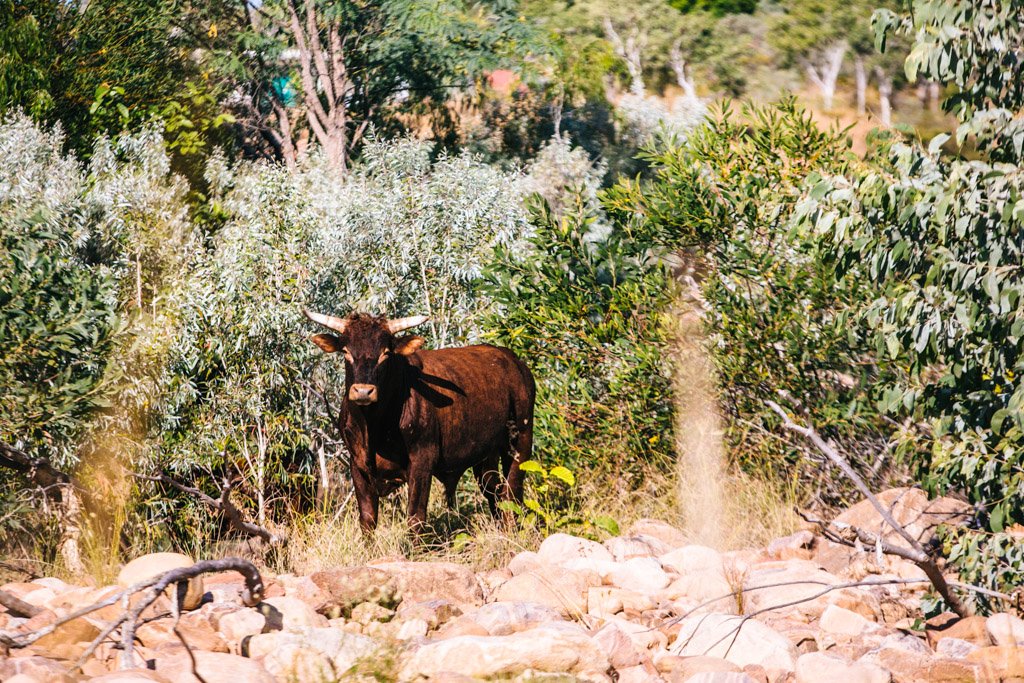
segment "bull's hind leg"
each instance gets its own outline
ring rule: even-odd
[[[507,450],[503,455],[503,461],[505,480],[503,499],[521,503],[523,498],[523,484],[524,474],[520,467],[522,463],[532,458],[534,397],[532,377],[522,395],[513,397],[514,412],[510,420],[508,433],[509,441]]]
[[[499,465],[498,458],[491,458],[472,467],[479,486],[479,487],[485,498],[492,516],[497,517],[498,513],[497,505],[499,498],[499,494],[501,487],[501,477],[498,469]]]

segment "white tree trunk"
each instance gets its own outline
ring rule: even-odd
[[[630,90],[634,95],[643,96],[645,92],[642,71],[642,50],[646,42],[646,38],[640,34],[638,28],[633,28],[626,40],[623,40],[609,18],[605,16],[604,23],[604,28],[606,36],[618,56],[625,61],[631,79]]]
[[[866,102],[867,76],[863,56],[857,53],[854,63],[856,91],[856,110],[858,116],[864,116],[866,112]]]
[[[61,538],[59,542],[59,552],[67,570],[74,575],[80,576],[85,574],[85,568],[81,558],[81,551],[80,546],[82,505],[81,500],[72,483],[66,483],[59,486],[61,500],[59,510],[59,520],[61,531]]]
[[[806,66],[808,77],[818,90],[822,100],[822,105],[826,111],[832,111],[837,81],[848,46],[845,41],[840,41],[824,50],[821,56],[821,63],[817,65],[809,63]]]
[[[892,113],[891,98],[893,89],[891,80],[883,69],[876,67],[875,72],[878,83],[879,96],[880,102],[880,117],[881,123],[885,126],[890,126],[892,122]]]
[[[681,41],[677,40],[673,45],[670,52],[670,65],[675,74],[677,83],[683,91],[686,98],[692,100],[698,100],[694,83],[692,79],[686,74],[686,63],[683,57],[681,49]]]

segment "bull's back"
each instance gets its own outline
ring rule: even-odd
[[[422,369],[412,391],[430,406],[422,406],[435,416],[444,452],[442,456],[445,460],[471,458],[479,451],[500,447],[503,440],[507,443],[509,422],[514,419],[522,426],[524,419],[531,422],[535,389],[532,376],[526,365],[508,349],[489,345],[477,345],[457,348],[419,351],[417,355]]]

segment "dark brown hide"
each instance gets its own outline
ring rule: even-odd
[[[497,515],[497,502],[504,500],[522,501],[523,474],[519,464],[531,457],[535,384],[530,370],[508,349],[487,345],[421,351],[422,338],[414,336],[395,337],[388,328],[388,320],[356,314],[334,322],[345,330],[337,334],[320,334],[312,340],[325,351],[344,353],[346,366],[346,385],[339,416],[341,430],[351,456],[352,476],[363,530],[372,530],[377,524],[379,498],[407,482],[409,525],[415,530],[425,523],[432,475],[443,483],[449,505],[454,505],[456,484],[466,470],[472,468],[492,513]]]

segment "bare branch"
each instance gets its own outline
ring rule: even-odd
[[[223,514],[232,528],[248,536],[258,538],[270,546],[282,545],[287,542],[287,536],[273,532],[265,527],[246,520],[241,510],[230,501],[230,494],[233,484],[225,477],[219,498],[215,499],[208,495],[200,489],[188,486],[162,473],[155,476],[130,473],[133,477],[143,480],[163,483],[190,495],[195,496],[207,506]]]
[[[116,620],[118,624],[131,619],[137,620],[142,611],[156,600],[168,586],[189,580],[206,573],[226,571],[238,571],[246,581],[241,597],[246,606],[254,606],[262,600],[264,589],[263,580],[258,570],[251,562],[238,558],[223,558],[225,559],[200,561],[191,566],[178,568],[144,580],[111,595],[101,601],[78,610],[56,620],[52,623],[35,631],[24,633],[0,630],[0,646],[15,649],[27,647],[69,622],[114,604],[136,593],[148,590],[140,605],[146,605],[135,609]],[[96,644],[115,629],[110,628],[102,633]],[[125,628],[134,634],[135,623]],[[179,600],[183,594],[179,592]]]
[[[910,544],[910,548],[898,548],[890,544],[879,546],[884,553],[887,545],[890,554],[894,554],[914,562],[927,576],[935,588],[954,612],[961,616],[967,615],[967,609],[950,589],[949,584],[935,561],[918,541],[896,520],[871,491],[864,481],[841,454],[821,437],[814,428],[797,424],[789,416],[776,402],[770,400],[765,403],[782,418],[784,427],[805,437],[849,478],[876,510],[885,522],[900,536]],[[883,540],[875,537],[876,544]]]

